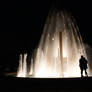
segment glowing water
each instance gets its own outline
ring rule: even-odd
[[[17,73],[17,77],[26,77],[27,75],[27,67],[26,62],[27,54],[24,54],[24,59],[22,55],[20,55],[19,66],[18,72]]]
[[[45,78],[52,77],[75,77],[80,76],[79,62],[79,58],[83,55],[87,58],[81,36],[80,35],[77,25],[75,23],[73,18],[66,13],[64,12],[59,12],[53,11],[55,12],[50,12],[50,13],[47,19],[43,32],[39,45],[37,49],[34,57],[31,61],[31,65],[29,73],[27,73],[26,66],[26,61],[25,63],[26,56],[25,56],[23,65],[23,69],[22,66],[22,56],[20,56],[20,62],[19,69],[17,75],[19,77],[25,77],[31,75],[34,77],[47,77]]]
[[[31,63],[30,68],[29,75],[33,75],[33,59],[31,59]]]
[[[17,77],[21,77],[23,75],[22,72],[23,74],[22,69],[22,55],[20,55],[19,66],[17,74]]]

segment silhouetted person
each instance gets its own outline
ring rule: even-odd
[[[86,60],[84,56],[81,56],[80,61],[79,59],[79,64],[81,72],[81,77],[83,77],[83,71],[85,71],[85,75],[88,76],[87,71],[87,67],[88,69],[87,65],[88,61]]]

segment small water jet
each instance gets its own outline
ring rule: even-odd
[[[17,77],[26,77],[27,75],[27,67],[26,62],[27,54],[23,54],[25,55],[23,57],[22,54],[20,55],[19,66],[17,74]]]
[[[31,58],[31,61],[30,70],[28,73],[28,67],[26,65],[26,59],[27,55],[24,55],[24,60],[20,54],[20,58],[19,62],[20,62],[18,71],[17,76],[18,77],[29,77],[46,78],[55,78],[72,77],[76,77],[80,76],[79,61],[79,57],[80,59],[81,55],[85,56],[87,60],[86,50],[80,34],[79,31],[79,30],[74,20],[74,18],[65,12],[62,12],[54,11],[49,13],[46,23],[44,27],[42,36],[39,44],[35,54],[33,58]]]

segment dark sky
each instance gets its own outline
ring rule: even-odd
[[[14,64],[16,64],[18,57],[19,53],[25,53],[23,52],[32,53],[35,48],[36,48],[38,43],[40,39],[44,24],[49,11],[52,6],[53,5],[59,9],[68,11],[69,12],[74,16],[77,22],[77,24],[79,28],[84,41],[92,47],[92,26],[92,13],[91,7],[92,9],[92,3],[87,1],[81,0],[55,0],[30,0],[28,3],[26,0],[24,1],[16,1],[12,0],[12,2],[3,2],[1,9],[1,18],[0,16],[1,21],[0,40],[0,54],[1,58],[0,61],[0,65],[9,66],[17,66]]]

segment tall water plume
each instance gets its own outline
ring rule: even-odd
[[[84,55],[86,58],[87,59],[86,51],[78,28],[73,17],[66,13],[67,12],[53,11],[53,12],[51,11],[48,16],[46,23],[43,30],[42,36],[34,57],[31,61],[30,73],[26,74],[29,75],[33,75],[33,77],[47,77],[45,78],[52,77],[57,77],[55,78],[62,77],[71,77],[80,76],[79,61],[79,57],[80,59],[81,55]],[[18,73],[17,75],[22,77],[20,72],[19,72]],[[20,66],[19,70],[20,71],[21,71],[21,67]],[[21,65],[21,59],[20,61],[20,65]],[[22,74],[24,74],[23,72],[22,70]]]

